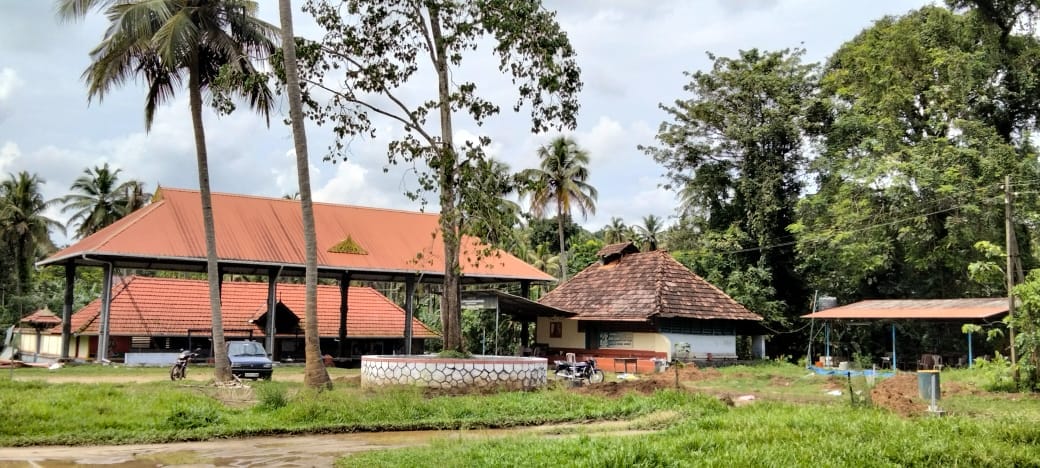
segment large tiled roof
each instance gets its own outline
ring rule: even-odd
[[[50,326],[62,323],[61,322],[61,318],[52,312],[47,307],[36,311],[20,320],[19,322],[30,326],[34,326],[38,327],[43,326]]]
[[[205,334],[212,328],[207,281],[134,276],[118,279],[114,283],[110,317],[110,334],[114,336],[185,336],[190,328],[193,334]],[[351,337],[403,337],[405,313],[402,309],[374,289],[366,287],[350,287],[348,294],[347,335]],[[267,284],[252,282],[224,282],[222,289],[222,316],[225,330],[239,330],[252,329],[254,335],[261,336],[265,333],[260,327],[248,322],[264,313],[267,308]],[[323,337],[337,337],[339,328],[339,288],[335,286],[318,286],[319,334]],[[97,336],[101,303],[98,298],[73,315],[71,325],[73,333]],[[277,299],[300,319],[301,335],[304,324],[304,285],[282,283],[277,286]],[[418,320],[413,319],[413,337],[418,338],[433,338],[438,336]]]
[[[933,319],[985,319],[1008,312],[1009,306],[1007,297],[994,298],[934,299],[866,300],[801,316],[804,318],[821,319]]]
[[[438,225],[440,215],[322,203],[314,203],[319,268],[323,270],[352,271],[357,279],[366,275],[420,274],[428,277],[443,275],[443,244]],[[206,257],[205,242],[198,191],[161,188],[151,204],[40,262],[44,264],[61,264],[67,262],[88,262],[90,258],[118,259],[141,262],[141,266],[130,265],[135,268],[150,268],[154,265],[187,264],[204,267]],[[249,265],[267,268],[281,265],[302,269],[304,265],[304,242],[299,201],[239,195],[214,193],[212,198],[218,251],[222,266]],[[554,281],[553,277],[503,251],[483,257],[476,254],[483,249],[477,238],[463,237],[462,270],[465,277],[511,280]]]
[[[593,264],[542,298],[540,303],[575,313],[578,320],[645,321],[654,317],[665,318],[722,319],[759,321],[763,318],[749,311],[720,290],[687,269],[664,251],[652,251],[643,253],[632,253],[606,264]]]

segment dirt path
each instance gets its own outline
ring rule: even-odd
[[[559,425],[504,429],[449,431],[415,431],[251,438],[179,443],[102,446],[59,446],[12,448],[0,448],[0,468],[13,467],[68,467],[84,465],[101,465],[113,467],[151,467],[172,465],[249,467],[254,466],[284,466],[331,467],[337,458],[356,452],[427,445],[438,440],[469,440],[500,437],[522,434],[541,434],[554,437],[583,434],[635,435],[651,432],[631,430],[632,421],[609,421],[590,424]]]

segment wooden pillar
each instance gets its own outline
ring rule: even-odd
[[[268,353],[272,360],[276,359],[275,352],[275,337],[277,332],[276,323],[277,295],[277,282],[279,278],[280,271],[272,268],[268,274],[268,298],[267,296],[268,307],[267,320],[265,334],[266,335],[265,346]]]
[[[103,363],[108,360],[110,310],[111,310],[111,297],[113,284],[113,268],[111,264],[105,264],[103,267],[103,279],[99,328],[99,334],[97,356],[97,361]]]
[[[73,310],[75,275],[76,268],[75,264],[70,262],[65,265],[65,278],[64,301],[62,313],[61,342],[61,347],[60,358],[63,362],[69,360],[69,349],[71,337],[71,317]]]
[[[337,352],[338,357],[344,357],[344,352],[346,344],[347,332],[348,300],[349,286],[351,275],[346,271],[342,273],[340,280],[340,310]]]
[[[416,279],[413,275],[406,278],[405,316],[404,331],[404,355],[412,355],[413,328],[412,324],[414,313],[414,299]]]

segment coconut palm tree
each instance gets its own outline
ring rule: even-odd
[[[662,219],[652,214],[642,218],[642,225],[634,226],[637,232],[640,240],[643,244],[643,248],[649,251],[657,250],[660,243],[660,238],[663,231]]]
[[[82,238],[94,233],[120,219],[135,209],[143,206],[143,183],[137,181],[119,182],[120,169],[112,170],[106,162],[103,166],[85,169],[84,174],[75,180],[69,189],[74,192],[60,199],[63,204],[62,213],[74,212],[68,222],[68,227],[76,226],[76,236]]]
[[[222,383],[231,379],[230,365],[227,359],[220,310],[219,276],[205,134],[202,117],[203,93],[207,91],[228,92],[243,96],[252,107],[268,118],[274,96],[264,80],[242,78],[256,73],[252,60],[264,59],[274,51],[278,28],[256,18],[257,2],[249,0],[220,0],[198,1],[174,0],[58,0],[58,14],[64,20],[82,19],[92,9],[103,10],[110,23],[103,39],[91,53],[92,62],[84,73],[89,97],[103,99],[108,91],[134,77],[144,78],[147,88],[145,107],[145,127],[150,130],[156,109],[173,98],[177,88],[186,81],[196,150],[202,215],[205,235],[212,316],[215,380]],[[218,80],[219,75],[238,78]]]
[[[64,227],[57,221],[45,216],[44,211],[56,205],[60,200],[45,200],[41,192],[43,181],[36,175],[24,171],[17,174],[11,174],[8,179],[0,183],[0,235],[14,266],[13,277],[16,295],[21,296],[29,290],[29,280],[32,266],[39,255],[55,249],[48,233],[51,228],[64,233]]]
[[[558,260],[558,256],[553,255],[549,248],[548,244],[543,243],[538,245],[535,249],[526,251],[526,261],[539,270],[554,276],[559,272],[560,266]]]
[[[617,217],[612,217],[609,224],[603,228],[604,243],[611,244],[621,242],[626,239],[626,226],[622,219]]]
[[[283,49],[283,62],[286,80],[286,86],[295,151],[299,189],[298,193],[302,212],[305,252],[305,384],[312,388],[331,388],[332,382],[322,362],[321,355],[317,308],[317,252],[315,226],[309,171],[308,151],[296,54],[293,32],[291,2],[287,0],[279,0],[279,11]]]
[[[539,148],[537,152],[541,167],[523,170],[518,176],[522,184],[522,194],[530,196],[531,211],[536,216],[542,217],[552,206],[557,214],[560,246],[560,272],[562,281],[567,280],[566,251],[564,232],[564,223],[571,213],[572,206],[576,206],[584,217],[595,213],[596,189],[587,183],[589,173],[586,166],[589,162],[588,154],[571,138],[561,136],[554,139],[548,144]]]

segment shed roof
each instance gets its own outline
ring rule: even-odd
[[[405,275],[421,275],[424,281],[434,281],[443,276],[443,245],[439,227],[439,215],[414,212],[322,203],[314,203],[319,273],[327,278],[349,270],[355,279],[394,280]],[[205,271],[206,248],[198,190],[164,188],[157,191],[152,203],[94,234],[41,261],[41,265],[71,263],[96,266],[98,260],[110,261],[127,268]],[[212,198],[218,253],[224,272],[266,275],[269,269],[284,266],[286,275],[301,275],[305,264],[302,222],[299,201],[230,194],[214,193]],[[477,255],[485,246],[478,239],[467,236],[463,238],[462,265],[463,281],[527,280],[550,282],[555,278],[503,251],[495,249],[491,255]]]
[[[43,326],[48,327],[61,324],[61,318],[59,317],[47,308],[38,310],[27,316],[22,318],[19,322],[33,327],[39,327]]]
[[[749,311],[723,292],[686,268],[665,251],[652,251],[641,253],[631,253],[605,264],[593,264],[539,300],[542,304],[578,314],[575,318],[579,320],[610,321],[646,321],[653,317],[668,318],[719,319],[761,321],[762,317]]]
[[[110,318],[110,334],[116,336],[185,336],[191,329],[193,334],[206,334],[200,331],[212,329],[207,281],[133,276],[117,280],[113,288]],[[405,311],[371,287],[350,287],[348,294],[347,336],[362,338],[403,338]],[[265,330],[250,322],[267,310],[267,284],[254,282],[225,282],[222,289],[221,306],[224,327],[228,330],[255,329],[254,334],[263,335]],[[318,285],[318,316],[319,334],[323,337],[338,337],[340,295],[338,287]],[[98,298],[73,315],[71,325],[74,334],[97,335],[101,302]],[[297,315],[303,328],[305,291],[304,285],[281,283],[277,285],[277,300]],[[439,336],[413,317],[413,337],[418,338],[435,338]]]
[[[962,319],[967,320],[988,318],[1008,312],[1008,298],[969,298],[967,299],[911,299],[889,300],[866,300],[805,315],[801,318],[820,319]]]

